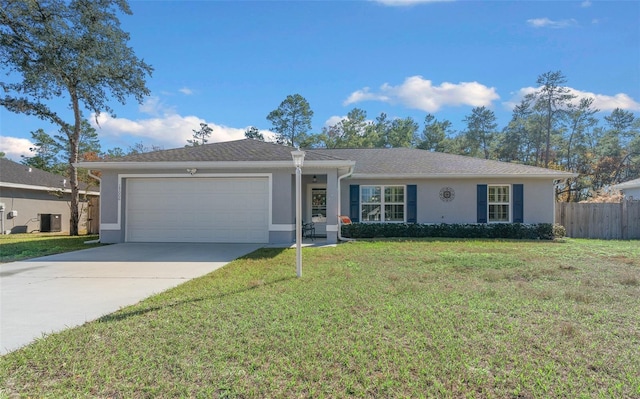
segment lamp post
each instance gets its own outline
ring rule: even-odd
[[[297,277],[302,277],[302,254],[301,250],[302,234],[302,217],[301,194],[301,170],[306,152],[297,149],[291,152],[294,164],[296,168],[296,218],[296,265]]]

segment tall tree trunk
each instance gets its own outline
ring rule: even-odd
[[[548,167],[549,163],[551,135],[552,125],[552,114],[553,114],[552,110],[551,95],[548,101],[547,116],[546,137],[545,160],[544,167]]]
[[[70,213],[70,236],[79,236],[79,198],[78,175],[77,170],[74,164],[78,161],[79,142],[81,126],[82,121],[78,98],[75,88],[71,88],[70,93],[74,116],[74,125],[72,130],[67,129],[67,134],[69,141],[69,177],[71,190]]]

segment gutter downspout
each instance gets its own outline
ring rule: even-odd
[[[343,237],[341,233],[341,226],[342,226],[340,218],[341,214],[341,183],[342,179],[349,177],[353,174],[354,170],[354,166],[350,166],[347,173],[343,175],[338,177],[338,240],[341,241],[351,242],[356,240]]]
[[[90,169],[87,169],[88,173],[88,176],[98,181],[99,183],[101,183],[101,178],[93,174],[92,173]],[[100,238],[99,236],[97,240],[94,240],[86,241],[85,244],[91,244],[98,243],[100,242]],[[100,192],[102,187],[101,184],[100,185]]]

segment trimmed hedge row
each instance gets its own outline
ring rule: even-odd
[[[355,223],[342,226],[342,236],[351,238],[406,237],[437,237],[460,238],[485,238],[549,240],[566,237],[566,230],[562,225],[548,223],[534,224],[507,223],[487,224],[424,224],[370,223]]]

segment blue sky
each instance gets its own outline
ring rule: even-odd
[[[130,1],[133,15],[121,17],[123,29],[131,33],[130,46],[156,70],[147,82],[152,94],[141,106],[132,98],[123,106],[114,101],[116,119],[102,113],[98,130],[104,148],[127,147],[137,142],[169,148],[183,146],[202,121],[215,129],[211,142],[242,138],[246,127],[253,125],[264,131],[271,127],[266,117],[287,95],[299,93],[308,100],[314,113],[313,132],[320,132],[324,125],[335,123],[355,107],[364,109],[371,120],[384,111],[389,117],[412,117],[422,125],[427,112],[451,121],[457,130],[464,129],[463,119],[476,106],[487,106],[497,114],[500,129],[510,120],[511,108],[526,93],[534,90],[537,77],[544,72],[561,70],[568,79],[567,85],[581,96],[594,96],[602,117],[618,107],[640,114],[640,1],[393,1]],[[57,129],[33,117],[12,114],[0,108],[0,150],[13,160],[28,154],[30,131],[42,128],[54,135]],[[62,101],[56,110],[72,117]]]

